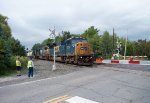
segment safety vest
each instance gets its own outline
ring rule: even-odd
[[[32,61],[30,60],[29,59],[27,67],[30,68],[28,67],[33,67]]]
[[[21,64],[19,60],[16,60],[16,66],[21,66]]]

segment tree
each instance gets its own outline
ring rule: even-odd
[[[148,41],[146,47],[147,50],[146,51],[147,54],[146,55],[150,60],[150,41]]]
[[[135,48],[134,50],[135,46],[135,42],[128,41],[127,43],[127,47],[126,51],[127,49],[126,54],[128,56],[135,56],[136,55],[135,52]]]
[[[47,39],[45,39],[42,43],[41,45],[47,45],[54,42],[54,40],[49,38]]]
[[[6,70],[11,70],[13,68],[11,64],[11,57],[14,55],[23,55],[21,56],[25,55],[25,47],[21,45],[20,41],[19,40],[15,40],[12,36],[11,34],[11,30],[7,22],[8,18],[7,17],[0,14],[0,75],[4,74]]]
[[[10,43],[11,47],[10,47],[12,51],[12,55],[16,55],[25,56],[26,52],[25,54],[25,46],[21,45],[20,41],[19,40],[12,37],[13,38],[11,38],[7,41]]]
[[[105,31],[102,37],[102,42],[103,46],[102,44],[103,52],[103,53],[106,57],[112,55],[112,49],[113,51],[112,42],[112,38],[109,33],[108,31]]]
[[[11,37],[12,35],[11,34],[11,30],[7,22],[8,18],[6,16],[2,16],[0,13],[0,37],[4,39],[7,39]]]
[[[3,41],[0,37],[0,74],[2,74],[3,70],[7,68],[7,66],[5,64],[5,48],[4,39]]]
[[[86,30],[85,31],[83,34],[80,35],[85,38],[86,38],[88,42],[89,42],[92,47],[92,50],[96,50],[94,52],[98,51],[99,47],[98,47],[100,39],[100,36],[98,34],[99,30],[93,26],[90,27]]]
[[[71,35],[69,31],[63,31],[62,34],[63,34],[61,42],[62,41],[64,41],[72,37],[71,36]]]
[[[33,52],[34,51],[42,47],[42,44],[38,43],[36,44],[34,44],[32,48]]]
[[[12,51],[10,47],[11,46],[9,42],[8,41],[10,37],[11,39],[11,31],[9,26],[7,22],[7,19],[9,19],[5,16],[0,15],[0,46],[1,44],[0,51],[0,61],[1,59],[0,64],[0,69],[2,66],[2,70],[4,68],[10,67],[10,58]]]
[[[148,41],[145,39],[146,40],[139,39],[139,40],[134,42],[134,54],[140,56],[148,56],[149,60],[150,58],[150,42],[149,44],[150,41]]]
[[[99,30],[93,26],[90,27],[86,30],[85,31],[82,35],[82,37],[84,37],[88,39],[94,37],[94,35],[98,35]]]

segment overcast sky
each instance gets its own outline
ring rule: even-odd
[[[49,28],[53,29],[55,25],[55,27],[57,32],[65,31],[69,31],[72,33],[83,33],[88,27],[93,26],[94,26],[100,30],[99,34],[101,34],[106,30],[110,32],[112,35],[112,30],[114,26],[115,30],[115,31],[118,35],[119,36],[123,37],[127,34],[129,39],[132,40],[142,39],[146,39],[150,40],[150,0],[0,0],[0,14],[1,14],[8,17],[9,19],[8,21],[10,26],[12,30],[12,34],[15,38],[20,40],[22,44],[29,48],[31,48],[33,44],[40,42],[49,37],[50,31],[49,33]]]

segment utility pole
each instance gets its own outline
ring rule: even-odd
[[[114,53],[114,27],[113,29],[113,55]]]
[[[54,44],[55,42],[55,38],[56,36],[55,31],[55,27],[54,25],[54,30],[50,30],[49,28],[50,34],[50,35],[54,40]],[[54,63],[52,67],[52,71],[56,70],[56,68],[55,61],[56,63],[55,56],[55,45],[53,45],[54,47],[54,53],[53,57],[54,59]]]
[[[124,61],[125,59],[126,54],[126,50],[127,40],[127,34],[126,37],[125,46],[124,57]]]

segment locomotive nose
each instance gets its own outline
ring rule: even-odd
[[[81,45],[80,50],[81,54],[85,54],[88,53],[88,48],[87,44],[83,43],[81,43]]]
[[[88,55],[90,52],[89,43],[81,42],[77,44],[78,51],[77,52],[81,55]]]

